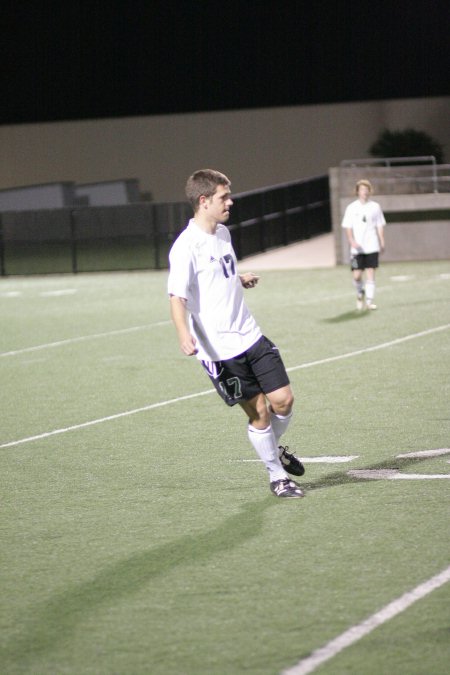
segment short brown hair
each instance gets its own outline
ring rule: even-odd
[[[204,196],[208,198],[212,197],[215,193],[218,186],[222,185],[226,187],[230,187],[231,183],[227,176],[218,171],[210,169],[203,169],[195,172],[190,176],[186,184],[185,191],[187,197],[195,213],[198,210],[200,197]]]
[[[373,190],[373,189],[371,184],[369,180],[365,179],[362,179],[357,181],[355,188],[355,193],[358,194],[360,185],[361,186],[366,186],[369,190],[371,194]]]

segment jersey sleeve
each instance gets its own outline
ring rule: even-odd
[[[192,268],[192,264],[190,252],[188,247],[183,246],[183,242],[178,239],[174,244],[169,254],[169,266],[168,289],[168,294],[187,299],[189,294],[189,287],[191,282]]]
[[[375,215],[375,225],[378,227],[382,227],[386,225],[386,223],[384,215],[382,210],[379,204],[377,204],[377,209]]]
[[[352,209],[350,204],[349,206],[347,206],[345,210],[343,219],[341,224],[342,228],[349,229],[353,228],[353,224]]]

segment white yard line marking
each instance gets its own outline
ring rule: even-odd
[[[43,291],[38,294],[42,297],[57,297],[67,295],[71,295],[77,293],[77,289],[71,288],[73,289],[63,289],[57,290]]]
[[[115,414],[64,428],[57,429],[52,431],[39,434],[31,437],[25,438],[0,445],[0,449],[11,447],[26,443],[32,441],[43,439],[55,435],[65,433],[69,431],[77,430],[105,422],[115,420],[124,417],[158,408],[171,404],[209,394],[215,392],[215,389],[205,391],[196,393],[157,403],[131,410]]]
[[[358,458],[360,456],[328,456],[306,457],[301,457],[302,463],[345,463],[350,462]],[[238,459],[228,460],[231,462],[244,462],[246,463],[261,462],[263,461],[257,458],[255,459]]]
[[[416,480],[439,479],[450,479],[450,474],[409,474],[403,473],[398,470],[390,469],[364,469],[362,470],[351,470],[347,472],[347,475],[356,478],[361,478],[371,480]]]
[[[169,324],[171,320],[167,320],[154,323],[115,330],[107,332],[76,337],[58,341],[38,345],[7,352],[0,353],[0,357],[14,356],[20,354],[41,350],[84,341],[94,339],[129,333]]]
[[[445,330],[450,329],[450,324],[445,324],[440,326],[406,336],[394,340],[351,352],[346,353],[339,355],[288,368],[287,369],[288,372],[292,372],[299,369],[303,369],[336,361],[362,354],[368,353],[406,342],[407,341]]]
[[[0,445],[0,449],[14,446],[55,435],[78,429],[142,412],[167,405],[184,400],[206,395],[216,391],[212,389],[166,401],[165,401],[140,408],[120,413],[110,416],[82,423],[65,428],[59,429],[34,436],[14,441]],[[288,368],[287,371],[292,372],[296,370],[332,362],[385,348],[440,331],[450,328],[450,324],[447,324],[406,336],[395,340],[370,347],[343,354]],[[125,329],[121,332],[138,330],[149,326],[143,326],[132,329]]]
[[[444,455],[450,453],[450,448],[443,448],[439,449],[434,449],[414,452],[410,453],[400,454],[396,455],[397,458],[417,458],[434,457]]]
[[[15,298],[21,296],[23,293],[20,291],[5,291],[7,292],[0,293],[0,297],[5,298]]]
[[[113,335],[141,330],[154,326],[168,325],[172,322],[168,320],[155,323],[96,334],[77,337],[43,344],[25,348],[0,353],[0,357],[14,356],[22,353],[50,348],[97,338],[107,337]],[[340,293],[310,300],[300,301],[293,304],[298,305],[304,305],[315,304],[319,301],[327,301],[350,296],[353,292],[347,291],[344,293]],[[41,295],[48,295],[65,294],[77,292],[77,289],[66,289],[68,290],[42,292]],[[16,297],[24,293],[21,291],[8,291],[0,294],[0,297]],[[432,282],[443,278],[445,279],[450,278],[450,274],[441,274],[425,281]],[[391,290],[395,287],[387,285],[378,287],[378,292],[387,290]],[[308,367],[311,365],[316,365],[321,362],[297,367],[295,368]],[[425,280],[419,280],[422,284]]]
[[[390,603],[383,608],[360,623],[354,626],[312,653],[310,656],[298,662],[295,666],[282,671],[282,675],[306,675],[312,672],[321,665],[377,628],[405,610],[416,602],[442,586],[450,580],[450,566],[440,573]]]
[[[419,480],[442,479],[450,479],[450,474],[406,474],[397,469],[363,469],[361,470],[351,470],[346,473],[352,477],[373,480]],[[396,455],[397,458],[413,458],[422,459],[439,457],[450,453],[450,448],[440,448],[401,454]]]
[[[351,470],[346,473],[352,477],[373,480],[419,480],[450,479],[450,474],[406,474],[397,469],[365,469],[361,470]],[[443,448],[439,449],[434,449],[401,454],[396,455],[397,458],[413,458],[422,459],[439,457],[450,453],[450,448]]]
[[[360,457],[355,455],[351,455],[349,456],[325,456],[309,457],[301,458],[302,462],[309,463],[343,463],[350,462]]]
[[[391,277],[392,285],[387,284],[382,286],[377,286],[377,293],[381,293],[387,291],[394,291],[398,290],[398,281],[408,281],[412,284],[434,283],[443,279],[450,279],[450,274],[443,273],[427,278],[417,278],[416,275],[411,276],[405,275],[400,275],[396,277]],[[354,296],[354,291],[347,291],[307,300],[300,300],[291,304],[294,306],[304,306],[313,304],[317,304],[317,302],[325,302]]]

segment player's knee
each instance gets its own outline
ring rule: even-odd
[[[290,390],[286,398],[286,404],[291,410],[294,404],[294,395],[292,391],[293,390]]]
[[[294,402],[294,398],[290,397],[289,399],[285,401],[283,406],[281,406],[282,410],[278,413],[284,416],[286,416],[290,414],[292,410]]]
[[[274,413],[280,415],[285,416],[289,415],[292,410],[294,403],[294,396],[292,391],[288,391],[283,394],[283,396],[276,401],[271,401],[271,407]]]

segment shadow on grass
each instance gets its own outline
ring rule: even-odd
[[[322,322],[330,324],[344,322],[366,318],[370,315],[370,311],[361,311],[356,310],[348,312],[330,318],[322,319]]]
[[[264,511],[276,502],[271,494],[264,499],[244,505],[239,513],[228,518],[214,530],[199,534],[182,536],[175,541],[129,557],[103,570],[90,580],[74,586],[66,591],[56,595],[47,602],[37,606],[22,627],[22,636],[0,650],[1,664],[33,668],[33,662],[55,649],[68,638],[78,623],[83,622],[91,612],[103,606],[110,606],[122,598],[136,593],[155,577],[167,575],[175,567],[194,565],[223,552],[227,552],[257,536],[262,528]]]
[[[103,606],[110,606],[122,598],[136,593],[156,577],[165,575],[173,569],[184,565],[191,566],[237,547],[258,535],[262,529],[264,513],[269,506],[280,505],[281,500],[276,500],[271,494],[263,499],[245,504],[239,513],[228,518],[215,529],[204,533],[183,536],[173,542],[142,552],[118,562],[103,570],[90,580],[76,585],[64,592],[56,595],[47,602],[37,607],[22,627],[22,634],[19,639],[10,641],[0,653],[3,666],[20,667],[33,669],[35,659],[43,658],[69,638],[76,626],[92,612]],[[306,492],[360,482],[367,479],[348,476],[348,469],[326,475],[309,483],[302,481],[302,486]],[[364,468],[373,470],[388,469],[403,469],[429,457],[392,459]]]

